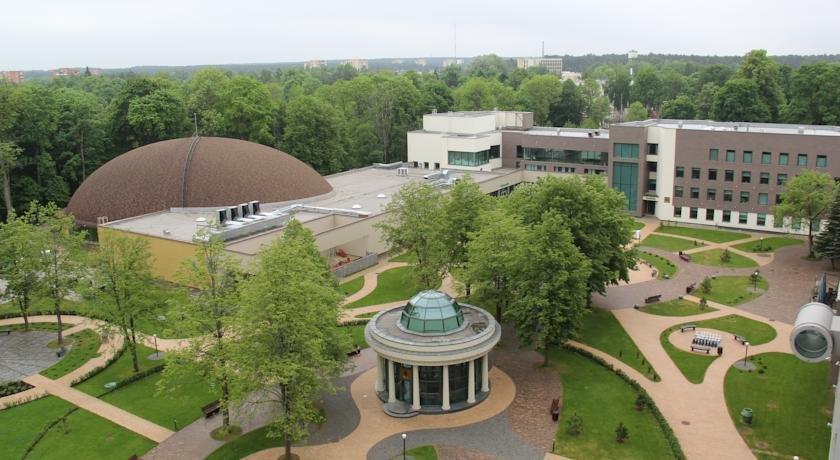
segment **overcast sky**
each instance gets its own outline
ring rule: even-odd
[[[540,0],[295,0],[2,0],[0,19],[0,70],[50,69],[62,66],[125,67],[140,65],[180,65],[298,61],[313,59],[443,56],[453,56],[454,27],[457,23],[457,55],[466,56],[493,53],[505,56],[538,55],[543,39],[547,54],[623,53],[630,49],[660,53],[741,55],[753,48],[766,48],[770,54],[840,54],[840,0],[714,0],[692,1],[668,0]]]

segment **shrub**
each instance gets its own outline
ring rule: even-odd
[[[711,292],[712,288],[712,281],[709,277],[705,277],[703,281],[701,282],[700,286],[701,290],[704,294],[708,294]]]
[[[567,427],[566,431],[569,435],[577,437],[583,433],[582,418],[575,413],[567,421]]]
[[[639,394],[635,402],[635,407],[637,411],[642,411],[645,407],[647,404],[647,400],[644,395],[640,394]]]
[[[33,388],[32,386],[24,382],[20,381],[9,381],[11,382],[0,383],[0,397],[3,397],[19,393]]]
[[[731,254],[729,250],[730,249],[724,249],[720,256],[720,261],[723,263],[729,263],[731,260]]]
[[[623,443],[628,439],[629,435],[629,431],[625,425],[621,421],[616,429],[616,441],[619,443]]]

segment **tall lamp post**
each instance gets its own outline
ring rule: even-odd
[[[403,460],[406,460],[406,442],[407,434],[405,433],[404,432],[401,436],[403,443]]]
[[[749,341],[744,343],[745,347],[745,352],[744,363],[744,367],[746,370],[748,349],[750,345]]]
[[[155,347],[155,356],[157,357],[159,354],[158,346],[157,341],[157,335],[155,334],[153,334],[154,343]]]
[[[759,279],[760,275],[760,271],[758,270],[756,270],[752,275],[752,279],[754,286],[754,292],[757,291],[757,282]]]

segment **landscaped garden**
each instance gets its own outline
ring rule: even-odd
[[[757,267],[758,263],[749,258],[725,249],[716,248],[691,254],[691,262],[702,265],[729,268],[746,268]],[[723,256],[725,251],[728,256]]]
[[[754,252],[758,253],[767,252],[773,252],[780,248],[795,245],[800,245],[804,243],[802,239],[790,237],[764,237],[757,241],[752,241],[738,244],[733,246],[735,248],[747,252]]]
[[[655,371],[646,360],[644,356],[613,314],[608,310],[597,308],[591,308],[589,313],[584,317],[578,337],[578,341],[602,351],[620,360],[638,371],[649,379],[655,380]]]
[[[667,279],[671,278],[676,274],[677,270],[676,266],[668,260],[663,257],[644,251],[639,251],[638,255],[641,260],[652,265],[655,269],[657,273],[657,279]]]
[[[417,255],[409,252],[407,252],[400,255],[391,258],[390,261],[392,262],[413,263],[417,261]]]
[[[716,311],[718,310],[708,306],[702,309],[698,303],[693,302],[683,299],[673,299],[675,300],[650,304],[640,307],[639,310],[646,313],[663,316],[688,316]]]
[[[677,252],[686,250],[697,247],[692,241],[654,234],[650,234],[641,242],[641,246],[643,246],[655,248],[670,252]]]
[[[660,335],[660,341],[663,348],[672,360],[689,382],[697,384],[702,383],[706,370],[717,357],[716,353],[710,354],[697,354],[682,350],[678,348],[670,342],[668,338],[674,330],[679,330],[679,326],[675,325],[663,331]]]
[[[555,453],[569,458],[582,459],[588,458],[639,459],[673,459],[673,454],[655,417],[648,408],[638,411],[635,406],[639,393],[614,372],[589,358],[568,350],[560,349],[551,352],[552,364],[560,373],[563,383],[563,412],[557,427]],[[616,430],[620,422],[627,428],[629,437],[622,443],[616,441]],[[568,431],[570,421],[574,416],[580,419],[580,434],[572,435]]]
[[[351,280],[343,283],[339,285],[339,290],[346,296],[352,295],[361,290],[364,285],[364,276],[359,276]]]
[[[762,295],[767,290],[769,285],[765,278],[761,277],[755,282],[756,289],[754,289],[754,282],[750,276],[719,276],[711,280],[711,290],[707,293],[703,291],[702,286],[698,286],[693,295],[700,297],[704,297],[708,300],[726,305],[733,306],[747,302]]]
[[[126,349],[119,357],[106,368],[73,387],[78,390],[94,396],[99,396],[107,392],[104,385],[110,382],[120,382],[134,375],[130,353]],[[154,353],[154,350],[138,344],[137,350],[139,367],[141,372],[164,363],[159,360],[151,360],[147,357]]]
[[[673,226],[660,226],[655,232],[674,235],[717,243],[724,243],[737,240],[750,238],[751,235],[746,233],[700,228]]]
[[[418,285],[413,275],[411,267],[406,266],[390,269],[379,274],[377,286],[370,294],[358,300],[347,305],[348,308],[356,308],[404,300],[408,299],[417,293],[421,289]]]
[[[353,347],[357,345],[361,348],[367,348],[368,346],[366,341],[364,335],[365,324],[359,324],[355,325],[344,326],[343,329],[350,335]]]
[[[777,335],[776,330],[768,324],[750,319],[742,316],[733,314],[721,317],[694,322],[699,327],[704,328],[713,329],[744,337],[752,345],[760,345],[772,341]]]
[[[41,375],[53,379],[57,379],[73,371],[98,355],[98,350],[101,343],[99,334],[95,331],[90,329],[85,329],[65,338],[72,340],[72,345],[66,355],[58,362],[52,366],[40,372]]]
[[[753,372],[744,372],[733,367],[727,372],[724,386],[726,402],[733,422],[749,446],[759,458],[786,458],[823,459],[828,457],[831,428],[828,424],[831,420],[833,391],[827,383],[828,363],[808,364],[789,354],[779,353],[765,353],[749,358],[758,368]],[[752,424],[747,425],[741,420],[740,411],[745,408],[751,408],[753,412]]]
[[[206,460],[239,460],[253,453],[263,450],[283,445],[282,439],[278,438],[267,438],[268,427],[262,427],[245,434],[236,439],[226,443],[217,449],[206,458]]]

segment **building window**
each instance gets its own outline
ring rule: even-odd
[[[700,189],[696,187],[692,187],[690,190],[690,198],[693,199],[699,199]]]
[[[779,156],[779,165],[786,166],[789,164],[789,154],[787,153],[780,153]]]
[[[712,201],[716,200],[716,189],[712,188],[708,188],[710,189],[707,189],[707,194],[706,199]]]
[[[689,218],[692,219],[697,219],[698,217],[698,208],[694,207],[691,207],[690,209],[690,213]]]
[[[679,218],[683,217],[682,216],[682,207],[675,207],[674,210],[674,217]]]
[[[489,163],[489,159],[490,149],[477,152],[449,151],[448,154],[448,162],[450,165],[461,166],[478,166]]]
[[[546,165],[529,163],[526,163],[526,165],[525,169],[529,171],[545,171],[547,170]]]
[[[714,219],[714,209],[706,209],[706,220],[711,221],[715,220]]]
[[[747,224],[748,217],[748,213],[743,212],[739,212],[739,224]]]
[[[635,159],[639,157],[639,144],[614,143],[614,156],[620,158],[631,158]]]
[[[731,220],[731,211],[727,210],[724,210],[722,213],[722,221],[725,222],[730,222]]]
[[[710,149],[709,152],[709,160],[712,161],[717,161],[719,156],[719,150],[717,149]]]
[[[736,160],[736,152],[733,150],[727,150],[726,153],[726,159],[725,161],[729,163],[734,163]]]
[[[800,218],[794,218],[792,219],[791,220],[791,229],[796,230],[796,231],[801,230],[802,224],[802,219]]]
[[[784,185],[786,183],[788,175],[786,174],[778,174],[777,177],[777,185],[780,186]]]
[[[766,193],[759,193],[758,198],[759,205],[767,205],[768,203],[768,194]]]
[[[772,156],[771,152],[762,152],[761,160],[761,164],[766,165],[770,165],[772,162]]]
[[[776,228],[782,228],[784,225],[784,218],[778,218],[778,219],[774,217],[773,222],[773,227]]]
[[[734,170],[725,170],[725,172],[724,181],[729,182],[733,182],[734,180]]]
[[[743,154],[743,163],[746,164],[751,164],[753,159],[753,155],[751,151],[744,151]]]
[[[648,144],[648,154],[651,155],[657,155],[658,153],[658,144]]]
[[[745,191],[741,191],[743,192],[740,192],[740,198],[739,202],[743,204],[745,203],[749,203],[750,195],[750,193]]]
[[[598,166],[606,166],[608,163],[608,152],[586,151],[530,147],[525,147],[521,149],[522,156],[520,157],[526,160],[562,163],[584,164]],[[517,154],[520,153],[518,148]]]
[[[515,164],[515,168],[518,169],[521,167],[521,163],[520,161],[516,161]]]
[[[797,166],[804,167],[808,166],[808,155],[806,154],[798,154],[797,159]]]
[[[742,171],[741,180],[742,183],[750,183],[751,181],[751,172],[749,171]]]
[[[726,202],[732,202],[733,200],[733,191],[731,190],[724,190],[723,193],[723,201]]]
[[[500,158],[500,145],[491,145],[489,151],[489,158],[492,159],[496,159]]]
[[[708,180],[717,180],[717,169],[709,169],[708,172]]]
[[[656,180],[654,179],[649,179],[648,182],[648,190],[651,191],[656,191]]]
[[[770,174],[766,172],[761,172],[760,175],[760,184],[767,185],[769,184],[770,178]]]
[[[775,197],[775,203],[776,205],[781,204],[781,196],[780,194],[776,194]]]
[[[826,168],[827,166],[827,156],[825,155],[817,155],[816,160],[816,167],[819,168]]]
[[[675,177],[679,178],[683,178],[684,176],[684,167],[678,166],[675,170]]]
[[[628,200],[628,211],[635,211],[637,208],[638,184],[638,164],[621,162],[613,162],[613,188],[614,188],[624,193]]]
[[[681,186],[675,186],[674,191],[674,197],[679,197],[679,198],[683,197],[683,187]]]
[[[700,179],[701,173],[701,172],[700,168],[692,168],[691,173],[691,179]]]

